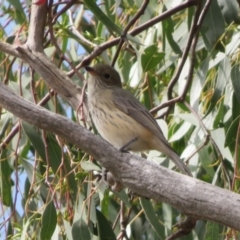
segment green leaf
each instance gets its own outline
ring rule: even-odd
[[[182,55],[182,52],[179,46],[176,42],[173,37],[174,29],[174,25],[175,25],[171,18],[168,18],[162,22],[163,26],[164,33],[165,33],[169,44],[174,52],[179,55]]]
[[[12,195],[11,186],[12,188],[11,175],[12,171],[7,160],[8,160],[7,155],[7,149],[3,149],[0,155],[0,195],[2,203],[6,206],[8,206],[10,207],[12,203]]]
[[[110,32],[114,33],[114,32],[121,36],[123,31],[122,30],[122,29],[115,24],[98,6],[94,0],[84,0],[84,3],[94,15],[95,17],[107,27]],[[131,40],[131,41],[140,45],[143,44],[137,38],[132,36],[128,34],[126,35],[127,39]]]
[[[207,50],[210,51],[212,50],[220,36],[224,33],[225,26],[225,22],[221,12],[221,10],[218,4],[217,0],[213,0],[208,10],[201,27],[201,34],[203,37]]]
[[[218,0],[218,3],[224,17],[226,22],[229,24],[232,24],[230,23],[234,22],[239,24],[240,22],[239,16],[238,15],[239,9],[239,5],[237,1],[235,0],[228,1],[224,0]]]
[[[52,236],[56,227],[57,221],[57,216],[56,209],[54,205],[53,201],[50,201],[47,205],[43,214],[42,219],[42,225],[40,233],[41,239],[42,240],[46,240],[51,239]]]
[[[82,47],[84,47],[85,50],[89,53],[91,53],[92,49],[90,46],[83,41],[75,34],[70,30],[68,28],[64,28],[64,27],[60,30],[62,30],[62,36],[63,34],[65,38],[65,36],[68,38],[74,39],[76,41],[80,43]],[[62,27],[61,25],[60,28]],[[76,49],[75,50],[76,52]]]
[[[183,122],[176,132],[173,134],[169,140],[169,142],[171,142],[179,140],[186,135],[188,131],[192,128],[192,124],[190,122],[184,121],[186,122]]]
[[[11,123],[11,117],[12,115],[8,112],[5,113],[1,115],[0,124],[0,138],[1,140],[4,136],[6,131],[9,126],[9,123]]]
[[[165,237],[164,232],[165,234],[165,229],[163,225],[163,224],[160,223],[157,217],[150,201],[144,198],[140,198],[140,203],[144,211],[146,217],[153,228],[157,234],[160,239],[164,239]]]
[[[75,222],[74,223],[72,229],[72,234],[73,240],[86,240],[91,239],[91,236],[90,231],[87,225],[83,219],[82,218],[80,219]]]
[[[88,8],[100,22],[102,22],[111,32],[115,32],[119,35],[121,36],[122,32],[121,28],[120,28],[110,19],[105,14],[98,6],[94,0],[84,0],[84,3]]]
[[[101,181],[101,180],[95,185],[97,185],[97,189],[96,190],[99,196],[99,198],[102,206],[103,199],[104,201],[105,192],[108,188],[109,190],[109,185],[105,182],[107,181]],[[104,210],[102,209],[101,209],[102,211]]]
[[[28,230],[30,227],[32,223],[37,224],[39,223],[39,218],[42,216],[38,213],[33,214],[31,217],[28,218],[26,222],[24,222],[22,231],[21,232],[21,236],[20,240],[24,240],[28,239],[29,234]]]
[[[62,154],[61,149],[54,136],[50,134],[48,134],[46,140],[47,140],[48,148],[48,153],[49,161],[50,165],[55,173],[58,171],[60,164],[61,166],[62,160],[63,160],[64,163],[67,162],[62,159],[63,155]]]
[[[216,80],[216,84],[214,88],[214,93],[211,100],[211,103],[205,115],[208,115],[212,110],[212,109],[216,107],[216,105],[221,97],[223,96],[227,82],[228,78],[229,79],[231,71],[231,65],[229,60],[228,57],[225,57],[220,63],[218,67],[218,74]]]
[[[92,162],[90,161],[81,161],[81,165],[82,169],[89,172],[92,171],[101,171],[101,168]]]
[[[218,107],[217,113],[214,119],[213,126],[214,128],[218,128],[220,123],[222,122],[224,115],[224,101],[221,101],[220,104],[219,109]]]
[[[236,65],[232,68],[231,73],[231,78],[234,90],[235,93],[240,104],[240,69],[239,65]]]
[[[97,203],[99,202],[99,198],[98,194],[94,193],[96,194],[93,194],[92,199],[88,201],[87,202],[88,213],[88,217],[93,224],[94,225],[98,224],[97,223],[96,210],[95,211],[96,207],[96,201]],[[92,193],[92,186],[91,182],[88,182],[87,185],[87,196],[90,196]]]
[[[218,224],[214,222],[208,221],[206,225],[206,229],[205,236],[204,240],[208,240],[219,239],[219,224]]]
[[[240,116],[240,113],[239,102],[235,93],[234,92],[231,96],[232,102],[232,107],[231,111],[232,115],[231,116],[231,121],[230,119],[229,124],[231,124],[233,120],[234,120]],[[235,145],[234,148],[235,150]]]
[[[46,157],[46,153],[45,151],[46,149],[43,142],[41,135],[39,131],[37,131],[37,128],[31,125],[24,121],[23,120],[22,125],[24,131],[28,137],[34,148],[38,153],[43,160],[46,165],[47,162]],[[50,162],[50,166],[51,166],[54,172],[56,172],[57,171],[59,166],[61,163],[61,152],[60,148],[56,142],[56,140],[51,139],[51,141],[48,141],[48,158]]]
[[[232,158],[233,156],[229,149],[229,148],[224,146],[224,141],[226,138],[226,133],[224,129],[222,128],[217,128],[219,129],[215,129],[210,132],[211,135],[218,147],[221,152],[222,156],[230,161],[232,161]],[[213,163],[218,159],[213,158]],[[211,156],[210,154],[208,158]]]
[[[206,58],[201,64],[196,73],[192,82],[192,84],[190,94],[190,102],[191,106],[196,110],[194,111],[198,111],[199,102],[202,90],[209,68],[209,58]]]
[[[45,150],[44,145],[39,132],[37,132],[36,128],[31,125],[28,123],[24,121],[22,123],[22,127],[27,136],[35,149],[43,160],[46,162]]]
[[[215,173],[213,167],[211,166],[212,164],[211,154],[210,156],[208,149],[209,150],[207,146],[204,146],[198,154],[199,154],[199,156],[201,163],[203,167],[206,170],[207,174],[211,177],[209,178],[213,178]]]
[[[26,19],[26,17],[23,9],[22,4],[20,0],[8,0],[9,3],[14,7],[15,13],[15,18],[19,24],[23,24]]]
[[[165,53],[161,52],[158,52],[158,48],[156,44],[154,44],[146,48],[145,49],[141,57],[141,64],[144,72],[146,72],[154,68],[164,59]]]
[[[239,118],[240,116],[237,117],[237,118],[232,121],[230,126],[227,131],[226,135],[225,142],[224,146],[227,147],[231,144],[234,143],[235,143],[236,139],[236,133],[238,132]]]
[[[64,153],[62,156],[62,152],[60,147],[55,138],[56,137],[51,134],[48,134],[47,141],[48,139],[48,147],[49,163],[52,168],[54,173],[59,173],[59,166],[62,164],[62,160],[64,166],[62,169],[62,176],[66,176],[67,174],[67,182],[68,186],[71,190],[70,192],[74,200],[75,198],[76,200],[76,196],[78,188],[77,185],[74,174],[70,165],[70,163],[68,159]],[[68,173],[71,172],[71,174]]]
[[[99,240],[104,240],[106,239],[111,240],[115,240],[116,238],[116,237],[108,221],[102,213],[97,209],[96,208],[96,213],[98,225],[98,234]]]
[[[120,200],[124,202],[125,205],[130,208],[131,207],[131,203],[129,201],[129,196],[126,194],[125,190],[123,190],[120,192],[114,191],[114,195],[116,195]]]
[[[49,134],[47,135],[48,147],[47,149],[48,153],[48,157],[49,163],[54,173],[58,173],[59,167],[62,163],[62,154],[61,149],[53,135]],[[24,131],[28,137],[33,146],[43,160],[45,164],[47,163],[45,150],[46,150],[40,134],[36,129],[36,128],[24,121],[23,120],[22,125]],[[66,158],[66,161],[64,161],[63,176],[66,175],[68,180],[67,183],[71,190],[71,194],[73,195],[74,200],[77,192],[77,187],[74,175],[74,173],[68,174],[71,170],[71,168],[69,162]]]

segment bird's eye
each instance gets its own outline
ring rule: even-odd
[[[104,75],[105,78],[109,79],[110,78],[110,74],[106,73]]]

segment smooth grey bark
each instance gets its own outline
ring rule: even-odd
[[[180,174],[128,153],[124,153],[120,152],[101,138],[96,136],[83,127],[60,115],[53,113],[31,103],[18,96],[10,90],[7,86],[0,82],[0,105],[4,108],[20,118],[42,129],[56,134],[77,146],[94,157],[118,179],[127,187],[139,195],[143,196],[167,203],[184,213],[194,218],[208,219],[236,229],[240,231],[240,195],[184,175]]]

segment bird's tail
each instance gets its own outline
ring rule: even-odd
[[[170,159],[171,157],[171,159],[182,173],[188,175],[192,177],[193,176],[190,170],[180,158],[176,152],[172,149],[171,148],[168,154],[167,154]]]

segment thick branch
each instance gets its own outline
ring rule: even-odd
[[[5,42],[1,41],[0,42],[0,51],[15,57],[20,57],[20,55],[18,51],[17,51],[15,47]]]
[[[10,54],[21,59],[30,65],[46,82],[50,88],[54,89],[54,91],[61,95],[74,109],[77,109],[79,105],[81,97],[81,91],[80,87],[76,86],[66,74],[55,66],[48,58],[44,53],[38,52],[31,50],[25,46],[13,46],[7,43],[0,41],[0,51]]]
[[[126,186],[139,195],[143,196],[167,203],[178,209],[186,214],[195,218],[201,218],[215,221],[230,227],[240,230],[240,211],[239,207],[240,203],[240,195],[229,191],[181,174],[177,173],[136,156],[127,153],[123,153],[118,151],[108,143],[77,124],[62,116],[48,111],[27,101],[13,93],[9,88],[0,82],[0,105],[20,118],[40,128],[54,133],[64,138],[90,154],[94,157],[105,167],[110,171]]]
[[[29,30],[29,34],[28,39],[26,45],[31,49],[35,51],[43,52],[43,36],[46,19],[47,14],[46,7],[47,2],[46,0],[43,4],[37,5],[33,3],[32,2],[31,10],[30,23]]]
[[[66,74],[56,67],[47,57],[44,53],[43,53],[32,51],[24,47],[17,46],[17,50],[18,50],[20,54],[20,58],[27,62],[33,69],[41,75],[48,85],[50,87],[59,94],[66,99],[71,106],[75,109],[77,109],[79,105],[81,97],[81,93],[80,88],[78,90],[78,87],[74,84],[73,83],[70,78],[68,78]]]

